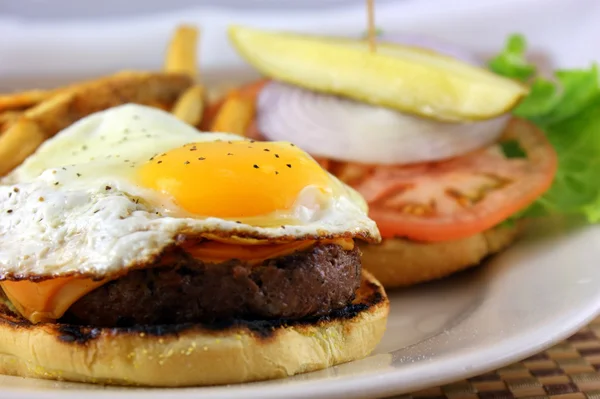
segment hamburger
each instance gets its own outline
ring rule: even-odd
[[[476,265],[511,245],[525,230],[530,221],[548,217],[574,217],[587,223],[597,222],[599,186],[590,172],[600,153],[596,114],[600,93],[596,68],[557,71],[553,80],[541,76],[535,66],[525,59],[526,41],[520,34],[511,35],[501,52],[486,62],[459,47],[433,39],[416,36],[383,34],[373,52],[364,38],[328,37],[233,26],[229,30],[229,38],[241,57],[267,79],[257,96],[256,117],[248,135],[260,140],[288,140],[301,146],[334,175],[360,193],[368,203],[370,217],[377,222],[383,241],[360,244],[364,266],[387,288],[404,287],[435,280]]]
[[[1,181],[0,192],[0,288],[0,373],[28,377],[109,384],[171,387],[224,384],[271,379],[321,369],[367,356],[379,342],[385,330],[389,304],[384,288],[372,275],[363,270],[357,241],[377,242],[381,239],[376,224],[368,217],[366,203],[359,194],[323,169],[315,160],[291,142],[259,142],[228,133],[202,133],[160,109],[129,103],[92,114],[54,135]]]

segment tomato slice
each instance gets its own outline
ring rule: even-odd
[[[541,131],[526,121],[514,119],[508,125],[503,139],[516,140],[527,156],[520,158],[507,158],[498,144],[448,161],[406,166],[370,166],[347,164],[333,167],[332,172],[359,191],[369,203],[369,216],[375,220],[384,238],[403,237],[423,241],[442,241],[467,237],[493,227],[532,203],[551,186],[557,167],[556,153]]]

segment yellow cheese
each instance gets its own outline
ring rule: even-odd
[[[108,280],[94,281],[88,278],[64,277],[46,280],[41,282],[21,281],[2,281],[0,285],[8,298],[22,316],[34,323],[54,321],[62,316],[72,304],[82,297],[96,288],[104,284]]]

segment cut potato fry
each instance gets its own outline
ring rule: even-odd
[[[234,92],[239,96],[250,100],[256,103],[259,92],[269,80],[267,79],[259,79],[259,80],[247,83],[234,89],[235,86],[224,86],[226,87],[230,87],[227,91],[222,87],[217,89],[220,93],[219,97],[216,98],[214,88],[212,98],[210,92],[208,93],[209,103],[205,108],[203,117],[200,126],[199,125],[200,130],[210,130],[218,113],[229,94]]]
[[[165,61],[164,70],[169,73],[183,73],[195,79],[198,78],[197,51],[198,35],[198,31],[195,27],[187,25],[182,25],[177,28],[173,37],[168,47]]]
[[[50,99],[53,96],[69,90],[73,90],[80,89],[86,86],[98,84],[99,82],[106,81],[113,78],[113,76],[134,76],[140,72],[124,70],[108,77],[103,77],[96,79],[92,79],[79,82],[64,86],[46,90],[37,89],[20,92],[0,94],[0,113],[4,111],[23,110],[36,105],[43,101]]]
[[[32,106],[50,97],[55,92],[52,90],[28,90],[28,91],[12,93],[0,94],[0,112],[10,110],[16,110]]]
[[[46,138],[45,132],[43,132],[35,122],[25,118],[21,118],[10,126],[0,137],[0,174],[3,175],[17,166],[28,156],[32,153],[43,143]]]
[[[8,129],[0,138],[0,176],[8,173],[28,156],[35,151],[44,139],[51,137],[63,129],[82,118],[93,113],[126,103],[133,103],[154,106],[169,110],[177,100],[193,83],[192,79],[187,75],[143,72],[121,72],[75,88],[63,91],[40,103],[24,112],[18,123],[11,125]],[[43,140],[37,139],[40,133]]]
[[[23,114],[23,112],[19,111],[8,111],[0,113],[0,131],[3,131],[3,126],[5,127],[17,121]]]
[[[239,92],[233,90],[227,97],[217,112],[210,130],[213,132],[223,132],[232,133],[240,135],[245,135],[255,115],[255,103],[254,99],[241,96]]]
[[[0,113],[0,135],[4,132],[14,123],[21,117],[23,113],[19,111],[5,111],[7,112]]]
[[[202,117],[201,122],[198,127],[200,131],[210,131],[212,127],[216,117],[220,110],[226,98],[221,98],[216,101],[208,104],[204,108],[203,116]]]
[[[126,103],[135,103],[147,105],[166,104],[166,108],[170,109],[180,95],[192,85],[192,81],[188,76],[182,75],[158,73],[140,72],[134,74],[128,73],[121,73],[99,80],[95,83],[61,93],[46,101],[26,111],[24,116],[37,122],[49,138],[79,119],[95,112]]]
[[[204,90],[202,86],[196,85],[186,90],[179,98],[173,107],[172,112],[179,119],[193,126],[196,126],[200,124],[203,115],[204,107]]]
[[[527,88],[522,84],[452,58],[402,45],[379,43],[376,53],[371,53],[365,40],[336,39],[277,32],[271,32],[242,27],[230,27],[229,36],[236,49],[249,63],[266,76],[320,92],[343,96],[375,105],[383,106],[437,120],[461,122],[488,119],[505,113],[512,109],[527,92]]]

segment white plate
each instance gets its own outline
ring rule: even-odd
[[[155,399],[170,393],[179,399],[240,397],[249,398],[280,398],[321,397],[338,398],[377,397],[404,393],[477,375],[534,354],[573,333],[591,320],[600,308],[600,269],[597,264],[600,254],[600,227],[573,230],[568,233],[555,223],[552,228],[544,227],[541,231],[556,233],[542,238],[536,232],[484,266],[447,280],[411,289],[390,292],[391,310],[388,329],[381,344],[369,358],[324,370],[280,380],[220,387],[178,389],[174,390],[107,387],[0,376],[1,398],[12,399],[30,397],[59,399],[134,398]]]
[[[554,224],[539,231],[551,234],[543,238],[533,234],[484,266],[444,281],[390,293],[392,308],[385,337],[373,355],[363,360],[282,380],[232,386],[170,390],[127,389],[0,376],[0,397],[9,399],[30,397],[49,398],[158,398],[170,394],[177,398],[224,397],[269,398],[321,397],[342,398],[383,396],[404,393],[480,374],[531,355],[566,337],[590,321],[600,310],[600,268],[596,265],[600,255],[600,227],[569,230]],[[0,42],[0,89],[55,84],[124,68],[158,68],[162,61],[162,52],[174,25],[179,22],[195,22],[203,26],[202,63],[207,77],[228,79],[243,63],[228,47],[223,30],[225,24],[232,21],[272,27],[357,34],[364,19],[361,6],[342,10],[315,12],[299,11],[292,17],[279,11],[254,13],[244,10],[232,16],[232,11],[206,10],[124,20],[73,22],[40,21],[26,22],[0,16],[0,37],[11,38]],[[583,65],[600,54],[593,45],[594,17],[600,8],[595,0],[562,1],[558,0],[489,0],[484,7],[473,6],[471,1],[456,1],[445,7],[443,0],[428,0],[423,3],[405,0],[381,2],[379,23],[385,29],[424,32],[460,43],[482,53],[496,52],[507,34],[516,30],[523,31],[536,47],[560,66]]]

